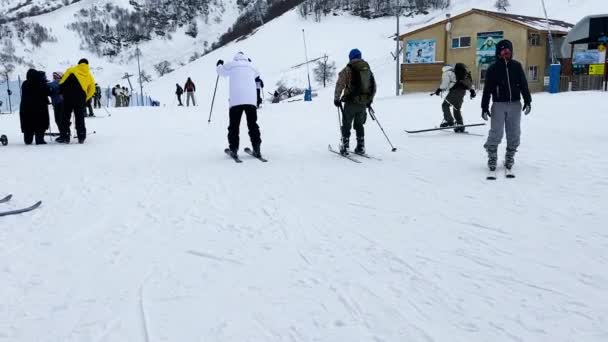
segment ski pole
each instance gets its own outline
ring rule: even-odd
[[[389,138],[385,132],[382,126],[375,115],[375,112],[371,106],[368,107],[368,108],[370,116],[372,119],[372,120],[376,121],[376,122],[383,133],[392,149],[391,151],[394,152],[398,149],[395,147],[394,147]]]
[[[106,112],[110,118],[111,114],[107,108],[103,107]]]
[[[219,74],[216,79],[215,87],[213,96],[212,101],[209,117],[208,122],[209,123],[211,122],[211,118],[214,105],[214,103],[216,95],[217,88],[219,79]]]

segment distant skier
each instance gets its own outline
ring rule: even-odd
[[[77,65],[66,70],[60,82],[61,92],[64,98],[61,125],[59,128],[60,132],[60,136],[56,141],[60,143],[70,143],[70,119],[73,111],[75,118],[75,124],[78,141],[81,145],[86,139],[86,131],[85,118],[86,112],[85,108],[86,104],[93,96],[95,92],[95,81],[89,67],[88,60],[82,58]]]
[[[275,104],[275,103],[279,103],[281,99],[281,97],[278,91],[275,90],[275,91],[273,95],[272,103]]]
[[[96,83],[95,87],[94,104],[94,108],[98,109],[102,107],[101,102],[102,92],[101,87],[97,84]]]
[[[20,117],[21,129],[24,136],[24,141],[26,145],[31,145],[35,138],[36,145],[45,144],[44,135],[49,126],[48,97],[50,93],[47,83],[46,77],[43,72],[33,69],[29,69],[26,75],[26,79],[23,83],[20,107]]]
[[[218,60],[217,65],[217,71],[218,75],[229,78],[230,82],[230,89],[229,96],[230,108],[229,113],[230,123],[228,129],[228,133],[229,149],[232,156],[237,158],[239,146],[239,134],[240,124],[243,112],[245,113],[254,156],[261,157],[261,134],[257,123],[256,90],[256,84],[255,79],[260,76],[258,71],[254,67],[243,52],[238,52],[233,60],[225,65],[223,60]]]
[[[256,81],[257,97],[257,108],[259,109],[263,101],[262,97],[262,93],[264,89],[264,84],[263,80],[259,77],[258,77],[254,80]]]
[[[54,72],[52,76],[54,81],[48,83],[49,92],[50,92],[51,101],[54,113],[54,117],[57,127],[60,127],[60,122],[62,115],[62,109],[63,97],[61,93],[59,82],[64,74],[58,72]]]
[[[355,149],[355,153],[360,154],[365,154],[365,140],[364,127],[367,117],[367,110],[372,104],[376,91],[376,84],[374,76],[368,63],[362,59],[362,53],[357,49],[352,49],[349,54],[350,61],[344,69],[340,72],[335,88],[334,101],[334,105],[341,108],[344,101],[341,130],[342,138],[340,149],[340,153],[347,154],[349,149],[351,130],[353,123],[357,138],[357,145]]]
[[[487,70],[482,100],[482,118],[487,121],[491,116],[491,128],[486,142],[484,146],[488,154],[488,166],[491,171],[495,171],[497,164],[497,150],[506,129],[507,145],[504,166],[510,170],[514,163],[514,157],[520,142],[521,127],[520,129],[522,106],[520,101],[523,96],[523,111],[527,116],[531,111],[531,104],[532,100],[525,73],[521,64],[513,59],[513,44],[508,40],[502,40],[496,46],[496,52],[497,60]],[[493,101],[491,112],[489,106],[491,97]]]
[[[124,107],[128,107],[130,106],[130,102],[131,96],[129,89],[127,87],[123,87],[123,97],[124,95],[123,105]]]
[[[184,92],[183,88],[178,84],[176,84],[176,91],[175,93],[177,97],[178,102],[178,106],[183,106],[182,100],[181,97]]]
[[[115,100],[115,107],[121,107],[122,95],[121,96],[122,91],[121,86],[117,84],[112,90],[112,95],[114,96]]]
[[[196,92],[196,88],[194,83],[193,82],[190,77],[189,77],[186,82],[184,88],[184,89],[186,93],[186,100],[188,108],[190,104],[190,100],[192,100],[192,102],[193,106],[197,106],[196,105],[194,94]]]
[[[439,127],[450,127],[455,125],[464,125],[461,109],[466,91],[469,90],[471,99],[476,98],[476,91],[472,89],[473,81],[470,73],[463,63],[457,63],[453,69],[449,64],[443,67],[442,81],[439,87],[434,94],[438,96],[445,91],[449,91],[442,104],[444,119]],[[465,133],[465,127],[457,127],[453,130],[457,133]],[[451,107],[453,107],[453,117],[451,111]]]

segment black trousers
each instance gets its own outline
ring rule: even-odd
[[[101,108],[102,104],[101,106],[101,97],[94,97],[94,108]]]
[[[61,120],[59,128],[60,132],[60,136],[64,137],[66,139],[70,140],[70,135],[71,117],[73,111],[75,118],[75,126],[77,133],[78,138],[86,138],[86,128],[85,124],[86,108],[85,110],[86,103],[81,100],[71,98],[66,96],[64,99],[62,111]]]
[[[87,101],[87,106],[89,114],[89,116],[93,116],[94,114],[92,103],[93,99],[89,99],[91,100]]]
[[[257,89],[257,108],[260,108],[260,104],[261,105],[263,101],[262,102],[261,92],[262,90],[261,89]]]
[[[182,94],[177,94],[176,93],[179,104],[179,106],[183,106],[183,104],[181,98]]]
[[[228,138],[230,150],[235,151],[239,150],[239,140],[240,124],[243,113],[244,112],[246,116],[250,139],[254,150],[258,150],[261,144],[261,136],[258,124],[257,123],[257,109],[255,105],[239,105],[230,108],[229,115],[230,123],[228,129]]]

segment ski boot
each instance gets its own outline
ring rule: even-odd
[[[348,149],[349,151],[349,140],[351,139],[343,137],[342,140],[340,147],[340,154],[344,155],[348,155],[349,154]]]
[[[55,139],[56,142],[62,144],[68,144],[70,143],[70,139],[69,136],[60,135],[59,137]]]
[[[456,128],[454,128],[454,132],[457,133],[465,133],[465,127],[457,127],[459,126],[463,126],[463,122],[456,122]]]
[[[488,156],[488,167],[490,171],[495,171],[497,166],[497,149],[494,147],[486,147],[486,149]]]
[[[514,164],[514,156],[516,152],[516,149],[507,148],[505,156],[505,160],[504,165],[506,169],[511,170]]]
[[[354,151],[355,154],[361,155],[365,155],[365,145],[364,138],[357,138],[357,145]]]
[[[238,158],[238,153],[237,151],[239,150],[233,149],[229,149],[229,153],[230,157],[235,158],[235,159]]]
[[[450,127],[454,126],[454,122],[445,121],[445,119],[440,125],[439,127],[442,128]]]
[[[262,158],[260,147],[261,146],[254,146],[252,152],[254,157],[258,158]]]

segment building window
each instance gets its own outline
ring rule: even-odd
[[[536,33],[530,33],[528,38],[530,47],[531,46],[541,46],[541,38],[540,34]]]
[[[461,37],[453,38],[452,41],[452,49],[463,48],[467,48],[471,46],[471,37],[469,36],[465,36],[467,37]]]
[[[528,69],[528,79],[531,81],[537,81],[539,80],[538,67],[539,66],[529,66]]]

